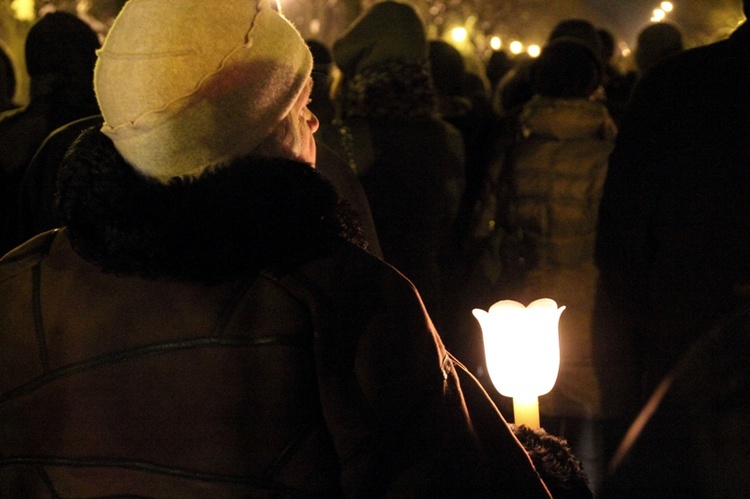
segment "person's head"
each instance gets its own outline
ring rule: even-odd
[[[324,71],[327,73],[329,68],[333,61],[330,49],[320,41],[312,39],[307,39],[305,41],[312,54],[314,65],[314,71]]]
[[[333,45],[333,59],[339,71],[333,83],[332,94],[344,116],[351,115],[374,117],[389,115],[399,115],[414,116],[433,112],[435,105],[434,89],[430,72],[428,54],[429,49],[424,21],[413,6],[407,3],[388,0],[376,3],[362,13]]]
[[[602,75],[602,69],[600,59],[586,45],[573,38],[563,37],[555,40],[546,45],[533,67],[533,89],[536,94],[547,97],[570,99],[575,98],[588,98],[593,94],[601,83]]]
[[[505,51],[500,50],[498,51],[493,51],[486,64],[486,73],[492,88],[494,88],[501,80],[513,67],[514,63]]]
[[[660,22],[651,24],[642,30],[639,34],[635,51],[635,61],[638,68],[643,73],[665,58],[682,51],[684,47],[682,31],[675,25],[667,22]]]
[[[595,26],[589,21],[582,19],[566,19],[561,21],[554,27],[549,36],[547,42],[548,44],[560,38],[573,38],[586,45],[598,58],[603,59],[603,52],[601,38]]]
[[[334,60],[339,69],[348,77],[361,74],[368,69],[382,66],[389,63],[422,63],[428,59],[428,44],[424,22],[414,7],[407,3],[388,0],[373,5],[359,16],[339,39],[333,45]]]
[[[465,94],[464,82],[465,76],[465,64],[462,55],[457,49],[447,42],[440,40],[433,40],[429,42],[429,56],[432,76],[435,87],[440,94],[448,96],[460,96]]]
[[[312,56],[296,28],[273,8],[269,0],[186,0],[179,2],[156,0],[129,0],[114,23],[99,54],[94,80],[97,97],[105,123],[102,129],[128,163],[145,176],[167,183],[173,178],[197,176],[206,171],[219,168],[243,156],[277,156],[314,163],[315,145],[312,136],[318,125],[317,119],[307,108],[311,87]]]
[[[313,87],[313,80],[309,78],[307,83],[293,104],[291,109],[276,127],[259,145],[253,152],[256,156],[269,158],[278,157],[293,159],[314,164],[316,155],[316,146],[313,135],[319,126],[319,122],[315,114],[311,112],[308,106]]]
[[[25,53],[26,67],[32,83],[32,95],[37,93],[34,87],[39,83],[43,85],[53,85],[57,82],[78,82],[90,85],[96,60],[96,50],[100,48],[99,38],[89,25],[74,15],[66,12],[59,11],[46,14],[32,25],[25,42]]]

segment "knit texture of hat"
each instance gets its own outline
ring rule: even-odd
[[[395,62],[408,64],[415,63],[420,64],[428,59],[428,47],[424,23],[415,9],[409,4],[392,1],[386,1],[375,4],[362,14],[333,46],[333,58],[342,73],[348,77],[361,73],[367,69]]]
[[[195,176],[206,170],[250,153],[281,123],[302,91],[312,69],[312,57],[304,41],[290,22],[272,8],[268,0],[129,0],[114,23],[99,54],[94,79],[98,102],[105,121],[102,131],[111,138],[120,153],[137,171],[166,183],[173,177]]]

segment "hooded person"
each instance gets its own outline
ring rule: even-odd
[[[423,21],[414,7],[404,2],[387,1],[376,3],[362,13],[333,45],[332,54],[340,75],[334,82],[332,92],[340,115],[340,148],[357,172],[369,200],[384,259],[416,284],[430,314],[441,324],[443,274],[442,264],[443,252],[448,245],[465,182],[465,156],[463,138],[457,129],[437,115],[437,101],[429,66],[429,46]]]
[[[0,260],[0,497],[355,497],[511,494],[526,497],[548,497],[545,486],[502,417],[489,427],[498,437],[481,447],[468,415],[455,367],[412,285],[401,274],[363,249],[355,218],[313,167],[317,119],[307,108],[313,59],[295,28],[265,0],[130,0],[117,18],[99,54],[94,80],[104,125],[81,132],[59,173],[59,208],[65,227],[38,235]]]

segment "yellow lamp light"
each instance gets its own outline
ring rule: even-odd
[[[510,52],[516,55],[517,55],[523,52],[524,48],[523,44],[519,41],[515,40],[517,41],[512,41],[509,46]]]
[[[14,13],[17,19],[24,21],[33,21],[36,17],[36,13],[35,4],[34,0],[12,0],[10,6]]]
[[[486,362],[491,381],[501,394],[513,398],[514,414],[514,421],[517,426],[523,424],[531,428],[540,428],[538,396],[546,394],[553,388],[557,378],[560,362],[559,335],[558,327],[560,316],[565,307],[559,307],[553,299],[543,298],[534,301],[527,307],[513,300],[503,300],[492,305],[488,311],[474,309],[473,314],[480,324],[484,342]]]
[[[451,30],[451,36],[454,41],[460,43],[466,41],[468,37],[468,31],[463,27],[456,27]]]

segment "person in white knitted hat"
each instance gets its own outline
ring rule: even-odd
[[[426,313],[416,290],[399,272],[364,250],[356,218],[312,166],[317,119],[307,109],[312,61],[306,45],[292,25],[265,0],[130,0],[121,12],[99,54],[94,82],[105,125],[83,131],[64,161],[58,179],[59,211],[66,227],[38,235],[0,260],[0,497],[383,497],[496,495],[549,497],[532,464],[498,412],[491,448],[483,449],[468,417],[457,370]]]

